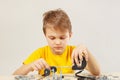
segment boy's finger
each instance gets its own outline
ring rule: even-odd
[[[87,62],[88,60],[88,54],[86,50],[84,50],[84,56],[86,60]]]
[[[79,57],[78,57],[81,62],[83,59],[83,55],[81,53],[83,52],[79,53]]]
[[[39,64],[37,64],[35,65],[38,70],[41,70],[41,65]]]
[[[35,63],[31,63],[33,64],[31,65],[33,69],[34,70],[38,71],[38,69]]]
[[[47,62],[43,60],[42,62],[45,68],[50,69],[50,66],[46,63]]]

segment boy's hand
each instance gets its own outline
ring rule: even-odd
[[[88,61],[88,51],[87,51],[87,48],[84,45],[80,45],[75,48],[72,53],[72,62],[74,64],[74,60],[77,65],[77,66],[81,66],[81,63],[83,59],[83,55],[85,57],[86,61]],[[80,61],[78,60],[78,57],[79,57]],[[80,62],[80,63],[79,63]]]
[[[37,70],[36,71],[40,70],[44,68],[50,69],[50,67],[43,58],[41,58],[37,60],[32,63],[31,64],[31,68],[32,66],[33,70]]]

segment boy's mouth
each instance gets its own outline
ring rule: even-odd
[[[61,47],[54,47],[54,49],[58,49],[58,50],[63,48]]]

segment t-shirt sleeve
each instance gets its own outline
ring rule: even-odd
[[[38,59],[41,58],[43,52],[42,48],[38,48],[40,49],[35,50],[33,53],[28,56],[28,58],[23,61],[23,64],[29,64]]]

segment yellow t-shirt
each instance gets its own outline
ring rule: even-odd
[[[49,46],[45,46],[38,49],[31,54],[23,63],[25,64],[29,64],[38,59],[42,58],[51,66],[72,66],[71,56],[72,52],[75,47],[76,46],[72,46],[68,45],[67,47],[66,45],[66,48],[64,52],[60,55],[53,54],[51,51]],[[61,67],[57,67],[57,73],[60,73],[61,70],[63,74],[68,73],[73,73],[73,71],[71,67],[65,67],[67,68],[63,67],[65,68]],[[41,74],[43,74],[43,70],[42,70],[38,72]]]

